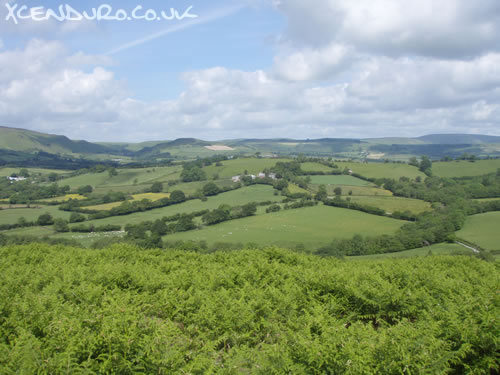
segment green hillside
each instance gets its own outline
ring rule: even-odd
[[[23,129],[0,127],[0,149],[25,152],[42,151],[53,154],[74,154],[96,154],[111,153],[111,150],[104,146],[95,144],[85,141],[74,141],[64,136],[46,134]]]

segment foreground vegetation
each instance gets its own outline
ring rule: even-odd
[[[452,373],[486,374],[498,368],[499,327],[498,269],[492,264],[469,257],[429,257],[395,260],[347,262],[297,254],[279,249],[253,250],[206,255],[169,250],[144,251],[127,246],[97,251],[39,245],[0,248],[0,373],[7,373],[226,373],[308,373],[383,374]]]

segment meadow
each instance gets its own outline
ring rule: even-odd
[[[318,185],[322,184],[327,185],[338,185],[359,186],[376,186],[370,182],[352,176],[346,175],[328,175],[326,176],[318,175],[316,176],[310,176],[312,184],[316,184]]]
[[[155,182],[166,182],[180,178],[181,166],[173,166],[171,167],[139,168],[137,169],[119,169],[117,176],[109,176],[109,172],[95,173],[89,173],[64,179],[58,182],[61,185],[67,185],[74,189],[82,186],[89,185],[102,191],[107,191],[122,187],[139,189],[145,185],[149,185]]]
[[[306,172],[323,172],[328,173],[332,171],[333,171],[333,169],[327,166],[320,163],[312,162],[304,162],[306,163],[301,163],[301,169]]]
[[[418,214],[422,212],[431,210],[431,204],[427,202],[421,200],[399,197],[373,196],[354,196],[353,194],[350,198],[352,202],[358,203],[364,205],[381,208],[382,209],[389,213],[393,213],[397,211],[403,212],[406,211],[410,211],[411,213]]]
[[[206,202],[197,199],[174,205],[145,212],[140,212],[124,216],[111,217],[104,219],[94,220],[87,222],[96,225],[115,224],[123,226],[127,224],[137,224],[144,221],[160,219],[166,216],[172,216],[178,214],[191,213],[208,209],[214,209],[223,204],[228,204],[233,206],[237,206],[252,202],[277,201],[281,201],[284,197],[274,196],[272,187],[264,185],[254,185],[220,194],[216,196],[208,197]]]
[[[248,174],[256,175],[266,169],[272,168],[274,166],[279,162],[285,162],[290,161],[290,159],[258,158],[238,158],[238,159],[222,161],[220,166],[213,165],[203,168],[209,179],[216,175],[218,175],[220,179],[229,178],[239,175],[243,175],[246,170]]]
[[[488,213],[480,214],[468,217],[464,228],[457,233],[458,237],[477,245],[487,250],[500,250],[500,232],[499,228],[500,218],[500,212],[490,212]]]
[[[346,162],[335,162],[341,170],[348,168],[352,170],[355,173],[367,178],[378,178],[382,177],[396,179],[398,180],[401,177],[407,177],[413,179],[418,177],[425,178],[426,176],[415,167],[406,164],[394,163],[368,163]]]
[[[153,201],[155,201],[159,200],[163,198],[169,198],[171,194],[167,193],[144,193],[140,194],[136,194],[132,195],[132,199],[129,201],[139,201],[145,199]],[[124,202],[114,202],[112,203],[104,204],[86,207],[86,209],[93,210],[109,210],[115,207],[119,206]]]
[[[500,159],[495,159],[491,160],[479,160],[474,162],[466,161],[437,162],[432,165],[433,174],[440,177],[454,177],[477,176],[492,173],[496,173],[500,166]]]
[[[36,221],[40,215],[47,213],[51,214],[54,218],[58,218],[69,219],[71,213],[63,211],[60,211],[57,206],[50,206],[32,205],[32,208],[17,208],[9,209],[7,205],[5,209],[0,210],[0,225],[9,224],[16,224],[20,218],[24,218],[28,221]]]
[[[52,173],[56,173],[62,175],[70,173],[71,171],[66,170],[52,169],[30,168],[26,168],[31,175],[41,175],[45,176],[50,174]],[[10,176],[13,174],[18,174],[22,168],[0,168],[0,177],[5,177]]]
[[[398,252],[392,253],[379,254],[359,256],[351,257],[347,257],[347,259],[352,260],[371,260],[392,259],[403,258],[424,257],[429,256],[452,255],[473,255],[473,251],[469,249],[457,244],[442,243],[420,248]]]
[[[0,373],[39,373],[200,374],[204,373],[311,374],[331,373],[352,375],[375,373],[393,374],[450,373],[488,374],[498,369],[498,271],[494,265],[468,257],[430,257],[349,262],[303,255],[280,249],[248,250],[205,255],[175,250],[143,250],[129,246],[118,246],[100,251],[32,244],[28,246],[0,248],[0,309]]]
[[[172,241],[180,240],[185,241],[205,241],[211,245],[218,242],[237,243],[253,243],[261,245],[274,245],[295,247],[300,244],[307,246],[310,250],[330,242],[335,238],[350,238],[356,234],[371,236],[393,233],[406,222],[389,218],[377,216],[351,210],[320,205],[320,206],[289,210],[230,221],[213,226],[205,227],[200,230],[174,234],[165,237],[165,240]]]
[[[52,198],[44,199],[40,200],[40,202],[48,202],[46,203],[55,202],[64,202],[68,201],[72,199],[77,200],[82,200],[86,199],[86,197],[82,195],[78,194],[65,194],[67,195]]]

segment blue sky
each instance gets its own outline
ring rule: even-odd
[[[190,6],[198,18],[175,21],[43,21],[23,20],[17,25],[5,20],[8,0],[0,0],[0,125],[25,128],[96,141],[136,141],[190,137],[209,139],[287,137],[293,138],[415,136],[431,133],[480,133],[500,135],[500,2],[496,0],[453,0],[408,2],[403,0],[281,0],[203,1],[199,0],[127,1],[50,1],[10,1],[10,6],[44,7],[55,10],[63,3],[81,11],[107,4],[130,12],[139,5],[157,11],[175,9],[182,13]]]

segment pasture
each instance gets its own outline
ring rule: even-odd
[[[489,212],[468,217],[465,225],[463,229],[457,232],[457,237],[462,238],[481,247],[486,250],[500,250],[500,232],[499,228],[500,218],[500,212]]]
[[[439,162],[433,163],[432,170],[434,175],[441,177],[447,177],[449,178],[454,177],[477,176],[492,173],[496,173],[500,166],[500,159],[494,159],[492,160],[479,160],[474,162],[466,161]]]
[[[301,169],[305,172],[323,172],[328,173],[332,171],[333,169],[327,166],[320,163],[308,162],[304,163],[301,163]]]
[[[325,176],[319,175],[317,176],[310,176],[312,184],[321,185],[321,184],[328,185],[337,185],[358,186],[376,186],[372,183],[349,175],[329,175]]]
[[[241,205],[252,202],[277,201],[281,201],[283,197],[278,196],[274,196],[272,187],[264,185],[255,185],[216,195],[218,196],[208,197],[207,201],[202,203],[199,199],[187,201],[183,203],[149,211],[136,213],[124,216],[120,216],[97,220],[87,222],[97,225],[112,224],[122,225],[131,224],[136,224],[145,221],[160,219],[165,216],[170,216],[178,214],[190,213],[203,210],[217,208],[223,204],[228,204],[234,206]]]
[[[40,200],[40,202],[48,202],[46,203],[55,202],[65,202],[71,200],[71,199],[76,200],[81,200],[86,199],[86,197],[82,195],[78,194],[68,194],[63,196],[51,198]]]
[[[155,201],[159,200],[163,198],[169,198],[171,194],[167,193],[145,193],[141,194],[136,194],[132,195],[132,197],[131,201],[140,201],[145,199],[153,201]],[[116,207],[120,206],[123,202],[119,201],[121,202],[113,202],[111,203],[92,206],[86,207],[86,209],[95,210],[109,210],[115,207]]]
[[[36,221],[40,215],[47,213],[51,214],[55,218],[59,218],[68,219],[71,213],[63,211],[60,211],[57,206],[45,206],[33,205],[33,208],[16,208],[10,209],[8,208],[0,210],[0,225],[9,224],[16,224],[20,218],[24,217],[28,221]]]
[[[425,174],[419,171],[416,167],[405,164],[397,163],[368,163],[346,162],[335,162],[341,170],[347,168],[352,169],[353,172],[367,178],[389,178],[398,179],[402,177],[407,177],[411,179],[414,179],[418,177],[425,178]]]
[[[396,211],[404,212],[405,211],[409,211],[416,214],[431,210],[431,203],[420,200],[400,197],[378,196],[351,196],[351,201],[359,204],[372,206],[380,208],[384,210],[389,213],[393,213]]]
[[[247,170],[247,174],[252,174],[256,175],[260,172],[267,168],[268,169],[276,165],[277,162],[283,162],[292,161],[289,159],[281,159],[259,158],[238,158],[238,159],[223,161],[221,162],[222,166],[211,165],[203,168],[209,179],[216,175],[218,175],[220,179],[229,178],[238,175],[243,175]]]
[[[391,253],[370,255],[351,257],[346,257],[350,260],[377,260],[393,258],[402,258],[419,257],[433,255],[460,255],[464,254],[471,255],[474,253],[471,250],[457,244],[442,243],[426,247],[398,252]]]
[[[52,169],[30,168],[26,168],[27,169],[31,176],[42,175],[48,175],[52,173],[56,173],[61,175],[70,173],[72,171],[64,170]],[[5,177],[10,176],[13,174],[18,174],[22,168],[0,168],[0,177]]]
[[[401,227],[405,222],[389,218],[371,215],[357,211],[320,205],[320,206],[284,211],[234,220],[194,231],[173,234],[164,238],[169,241],[181,240],[186,241],[206,241],[210,244],[219,242],[234,243],[255,243],[261,245],[276,245],[293,247],[299,244],[303,244],[310,250],[330,242],[335,238],[350,238],[356,234],[361,234],[365,236],[372,236],[384,234],[391,234]]]
[[[58,182],[61,185],[67,185],[74,189],[81,186],[90,185],[94,188],[98,188],[102,190],[113,190],[114,188],[125,187],[130,188],[134,186],[136,190],[140,189],[139,185],[149,185],[155,182],[166,182],[178,179],[182,168],[179,166],[172,166],[170,167],[142,168],[134,169],[119,169],[117,176],[110,177],[108,172],[96,173],[89,173],[64,179]]]

